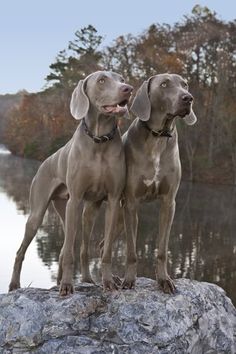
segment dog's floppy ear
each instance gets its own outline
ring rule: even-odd
[[[151,112],[151,106],[150,99],[148,93],[149,79],[148,81],[144,81],[140,88],[138,90],[131,106],[130,110],[140,119],[144,121],[145,121],[149,120]]]
[[[70,111],[72,115],[75,119],[79,120],[85,117],[88,111],[89,107],[89,100],[84,90],[86,79],[84,80],[80,80],[73,92],[72,95],[70,105]]]
[[[187,114],[183,119],[187,125],[193,125],[197,122],[197,118],[195,114],[192,109],[192,107],[190,112],[188,116]]]

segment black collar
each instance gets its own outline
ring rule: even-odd
[[[168,138],[172,137],[172,134],[174,130],[174,126],[172,129],[170,129],[166,127],[165,127],[162,129],[158,130],[154,130],[150,128],[146,121],[143,121],[139,119],[139,121],[143,127],[144,127],[150,132],[151,132],[153,136],[158,137],[168,137]]]
[[[112,140],[114,138],[117,128],[117,124],[115,124],[115,125],[111,131],[108,134],[100,136],[95,136],[89,129],[85,121],[85,117],[84,119],[83,117],[82,124],[84,128],[85,133],[96,143],[103,143]]]

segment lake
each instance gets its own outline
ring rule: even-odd
[[[198,280],[212,282],[221,286],[236,305],[236,187],[232,186],[197,184],[182,182],[178,193],[176,213],[171,232],[169,248],[169,272],[172,277],[185,277]],[[40,164],[38,161],[16,157],[9,153],[2,145],[0,151],[0,209],[1,231],[0,264],[0,293],[7,291],[16,252],[23,238],[25,224],[29,210],[28,198],[30,183]],[[22,287],[30,286],[48,288],[55,285],[59,254],[63,241],[63,232],[59,220],[52,207],[51,207],[45,216],[43,224],[27,251],[22,270],[21,283]],[[138,253],[138,275],[148,277],[155,278],[154,266],[157,252],[156,243],[158,235],[158,202],[143,205],[140,209],[140,218],[137,249]],[[103,236],[103,211],[102,209],[91,241],[91,257],[90,266],[92,275],[96,281],[100,281],[99,243]],[[125,246],[124,237],[120,237],[113,246],[113,266],[114,272],[122,276],[124,272],[125,254]],[[79,236],[76,245],[76,260],[75,281],[79,282],[79,251],[80,239]]]

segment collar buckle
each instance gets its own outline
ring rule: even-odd
[[[111,131],[107,134],[101,136],[97,136],[92,133],[89,129],[85,121],[85,117],[84,119],[83,117],[82,124],[84,128],[85,133],[95,142],[93,143],[99,143],[97,144],[103,143],[109,141],[113,139],[116,133],[117,128],[117,124],[115,125]]]
[[[155,137],[166,137],[171,138],[172,136],[172,134],[174,130],[174,128],[173,128],[170,130],[164,127],[165,128],[156,131],[150,128],[148,125],[146,121],[143,121],[139,120],[144,127]]]
[[[102,141],[101,137],[95,136],[93,136],[93,141],[96,143],[101,143]]]

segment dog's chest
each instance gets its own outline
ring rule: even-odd
[[[154,184],[157,190],[160,182],[161,170],[161,162],[162,154],[166,147],[166,141],[161,139],[157,139],[155,143],[150,149],[148,152],[147,157],[148,157],[146,161],[147,163],[146,170],[145,168],[143,182],[146,187],[148,187]]]
[[[105,198],[107,194],[106,181],[106,175],[107,167],[106,165],[100,156],[96,157],[96,155],[90,162],[90,163],[84,166],[83,177],[85,181],[85,191],[84,198],[88,200],[98,200],[103,199]]]
[[[157,189],[160,181],[160,154],[155,154],[152,152],[150,161],[149,162],[149,167],[146,171],[146,173],[143,179],[143,182],[146,187],[149,187],[154,184],[156,189]]]
[[[159,187],[162,177],[163,173],[162,168],[162,153],[167,143],[160,140],[156,142],[156,143],[150,151],[145,163],[145,168],[143,168],[143,170],[141,174],[142,177],[140,182],[141,182],[143,186],[142,190],[143,192],[142,199],[149,199],[147,200],[155,199],[158,195]]]
[[[121,171],[125,171],[122,161],[118,160],[116,166],[112,165],[111,159],[98,154],[99,155],[94,155],[89,164],[84,165],[83,179],[85,180],[85,189],[84,198],[87,200],[94,200],[92,201],[100,200],[104,200],[107,198],[108,194],[113,193],[115,189],[119,188],[119,184],[122,184],[124,177],[121,173]],[[118,166],[118,174],[114,171]]]

